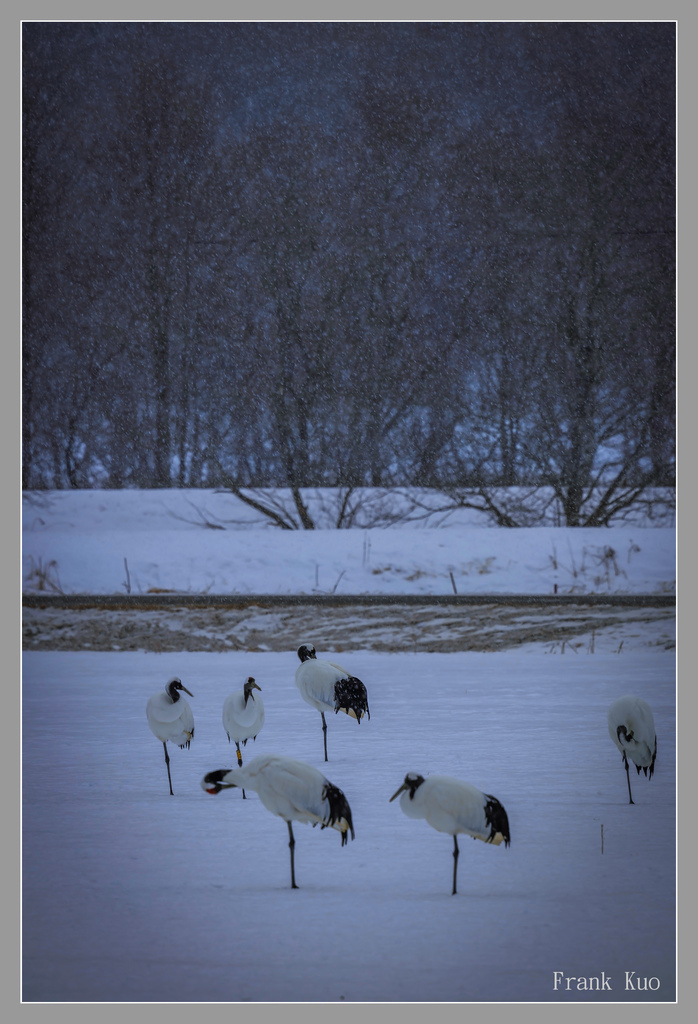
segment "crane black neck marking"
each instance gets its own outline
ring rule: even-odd
[[[171,680],[166,687],[166,691],[172,702],[175,703],[180,699],[180,695],[176,687],[176,682]]]
[[[409,790],[409,796],[411,800],[413,799],[416,791],[422,784],[425,780],[423,776],[417,774],[406,777],[405,784]]]
[[[204,782],[212,786],[216,794],[220,792],[225,786],[221,785],[222,779],[229,774],[230,769],[219,769],[206,774],[204,778]]]

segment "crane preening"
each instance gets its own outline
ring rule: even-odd
[[[264,723],[265,713],[262,698],[254,695],[253,690],[262,691],[253,677],[248,676],[241,691],[237,691],[227,697],[224,703],[222,713],[222,722],[229,740],[235,742],[237,755],[238,766],[242,766],[243,760],[239,744],[246,745],[248,739],[255,740]],[[244,800],[246,794],[243,788],[242,795]]]
[[[628,757],[633,761],[639,775],[641,769],[651,779],[654,771],[657,749],[657,742],[653,714],[648,703],[640,698],[628,695],[615,701],[609,709],[607,717],[609,734],[614,743],[622,754],[627,780],[630,804],[634,804],[630,785]]]
[[[299,646],[297,653],[301,663],[296,671],[295,682],[304,700],[321,713],[324,745],[324,760],[328,762],[327,749],[327,724],[325,718],[325,711],[343,712],[352,717],[360,724],[361,718],[365,715],[370,719],[366,687],[363,682],[338,664],[317,658],[315,646],[310,643],[304,643]]]
[[[456,894],[457,868],[459,853],[457,834],[463,833],[493,845],[510,844],[509,824],[505,809],[496,798],[459,779],[443,775],[433,775],[426,778],[417,773],[408,773],[402,784],[390,799],[390,803],[400,795],[400,807],[408,817],[426,820],[435,830],[452,835],[454,840],[454,858],[452,895]]]
[[[153,733],[163,744],[169,784],[170,794],[173,795],[170,767],[170,760],[167,749],[167,743],[171,742],[182,748],[189,748],[194,734],[194,717],[187,700],[179,695],[181,691],[193,696],[178,677],[171,677],[164,690],[152,696],[147,702],[146,713],[149,726]]]
[[[322,773],[307,763],[283,756],[268,754],[255,757],[244,768],[215,770],[206,774],[201,783],[202,789],[213,795],[232,787],[245,788],[257,793],[263,805],[272,813],[284,819],[288,825],[291,868],[291,888],[296,889],[294,860],[295,840],[292,828],[292,821],[321,826],[321,829],[332,828],[341,832],[341,846],[346,845],[348,831],[353,841],[355,836],[350,807],[342,790],[330,783]]]

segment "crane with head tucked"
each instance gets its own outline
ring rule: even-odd
[[[648,703],[640,698],[629,695],[618,699],[608,709],[607,720],[609,734],[612,740],[621,753],[627,780],[630,804],[634,804],[629,779],[629,759],[634,762],[638,776],[641,770],[651,779],[654,771],[657,749],[657,743],[653,713]]]
[[[147,702],[146,713],[149,726],[153,733],[163,744],[169,784],[170,794],[173,795],[170,767],[170,761],[166,743],[171,742],[183,749],[189,747],[194,734],[194,717],[187,700],[179,695],[181,691],[193,696],[178,677],[172,677],[166,685],[165,689],[152,696]]]
[[[306,642],[299,646],[297,653],[301,663],[296,670],[295,681],[303,700],[321,713],[324,745],[324,760],[328,762],[327,749],[327,724],[325,718],[325,711],[343,712],[360,723],[365,714],[370,721],[367,693],[364,683],[341,666],[328,660],[318,659],[314,645]]]
[[[295,840],[292,827],[292,821],[338,830],[341,834],[341,846],[346,845],[348,832],[355,838],[351,810],[344,793],[319,771],[307,763],[283,756],[268,754],[255,757],[244,767],[231,770],[221,769],[206,773],[200,785],[209,794],[216,795],[223,789],[235,787],[248,789],[256,792],[265,808],[286,821],[288,827],[291,868],[291,889],[297,889],[294,862]]]
[[[252,676],[248,676],[241,691],[237,691],[227,697],[223,704],[222,717],[223,725],[229,740],[235,742],[237,755],[238,766],[242,766],[243,761],[240,745],[246,746],[248,739],[255,740],[265,721],[265,713],[262,698],[255,695],[252,690],[262,691]],[[246,794],[243,788],[242,795],[244,800]]]

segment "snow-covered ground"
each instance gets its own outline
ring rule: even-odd
[[[25,1001],[387,1001],[638,1001],[675,999],[675,714],[673,654],[665,652],[553,656],[530,650],[492,654],[383,654],[347,651],[340,660],[367,685],[372,719],[359,725],[344,715],[328,718],[328,764],[323,763],[321,716],[303,702],[294,684],[295,653],[241,654],[25,653],[23,686],[23,980]],[[342,849],[338,832],[295,825],[297,891],[291,891],[287,828],[252,795],[229,790],[212,799],[199,788],[205,772],[236,763],[220,719],[223,699],[252,673],[263,690],[267,724],[243,757],[272,752],[308,761],[344,790],[353,812],[356,839]],[[508,812],[512,839],[509,849],[460,838],[459,893],[451,896],[452,840],[388,802],[408,771],[456,775],[497,796]],[[631,773],[635,805],[629,805],[622,761],[607,732],[606,711],[613,699],[630,691],[653,707],[659,742],[653,780]],[[196,726],[191,749],[171,751],[174,797],[169,795],[162,747],[148,730],[144,704],[174,673],[191,689]],[[554,990],[554,971],[570,978],[610,978],[611,991]],[[625,990],[625,971],[652,980],[655,991]]]
[[[36,492],[25,497],[23,512],[23,589],[28,592],[147,593],[162,591],[221,594],[452,594],[488,594],[531,593],[590,594],[631,593],[670,594],[675,592],[675,530],[671,527],[556,528],[550,527],[507,529],[484,526],[475,513],[458,513],[439,526],[440,518],[384,529],[291,531],[259,526],[259,518],[229,495],[208,491],[106,491]]]
[[[90,650],[26,650],[23,656],[23,999],[28,1002],[638,1002],[675,1000],[675,666],[672,623],[665,615],[646,633],[626,618],[607,625],[603,642],[555,643],[520,632],[520,646],[488,651],[451,648],[451,653],[426,653],[430,641],[451,629],[442,619],[411,619],[409,644],[395,624],[393,647],[362,642],[361,622],[354,622],[338,659],[367,685],[372,719],[359,725],[342,714],[328,718],[329,763],[323,761],[320,715],[303,702],[294,684],[296,641],[313,640],[320,656],[341,647],[325,612],[303,622],[309,633],[295,639],[288,621],[249,609],[241,614],[237,650]],[[585,593],[674,593],[674,529],[500,530],[456,523],[444,528],[294,532],[247,527],[218,530],[183,522],[184,497],[217,516],[211,492],[76,492],[24,502],[24,590],[124,593],[126,557],[133,593],[159,588],[195,592],[288,593],[339,590],[345,593],[449,593],[451,571],[460,593],[570,592]],[[243,757],[272,752],[307,760],[344,790],[352,809],[357,838],[342,849],[338,832],[295,825],[297,891],[291,891],[287,829],[252,793],[225,792],[213,799],[199,788],[204,773],[236,762],[221,723],[222,702],[251,673],[262,688],[267,723]],[[460,838],[459,893],[451,897],[452,840],[388,802],[408,771],[456,775],[497,796],[508,812],[513,843],[506,849]],[[645,698],[653,708],[659,744],[653,780],[631,773],[635,805],[629,806],[624,769],[605,725],[608,705],[626,692]],[[175,673],[191,691],[197,730],[190,749],[170,752],[175,797],[169,796],[163,750],[146,725],[145,701]],[[263,640],[275,621],[286,629],[283,651]],[[555,971],[575,981],[555,985]]]

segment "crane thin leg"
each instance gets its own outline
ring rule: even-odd
[[[452,895],[455,895],[457,891],[456,886],[457,867],[459,854],[459,849],[456,836],[454,833],[454,847],[453,856],[454,860],[453,883]]]
[[[328,760],[327,751],[327,743],[326,739],[327,727],[324,712],[321,712],[322,723],[324,746],[324,759],[327,763]]]
[[[293,833],[291,821],[287,821],[288,828],[290,839],[289,844],[291,864],[291,869],[292,889],[300,888],[296,884],[295,880],[294,861],[295,838]]]
[[[625,768],[629,794],[629,803],[634,804],[632,796],[629,778],[629,765],[626,753],[624,751],[623,756],[624,764]]]
[[[239,767],[242,767],[243,762],[239,744],[236,740],[237,758]],[[242,790],[242,799],[246,799],[244,787]]]
[[[167,767],[170,795],[174,795],[173,792],[171,779],[170,768],[170,761],[168,753],[167,748],[166,742],[163,742],[164,751],[166,764]]]

